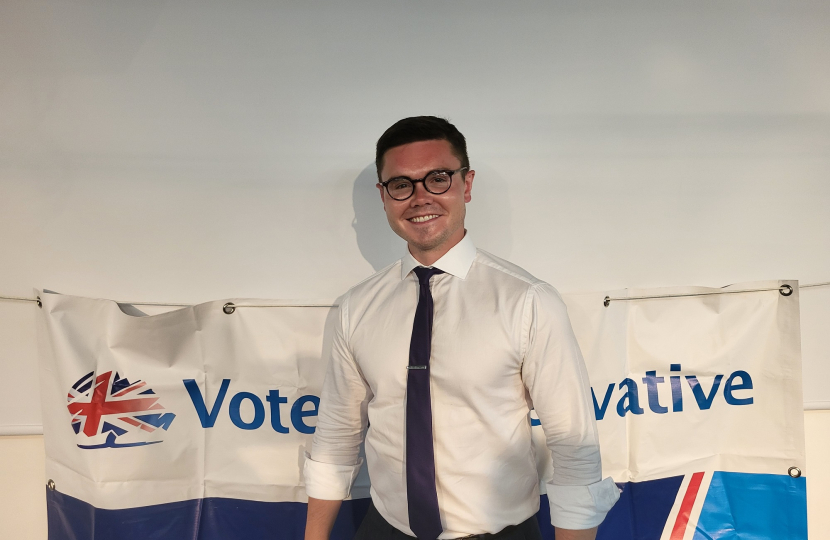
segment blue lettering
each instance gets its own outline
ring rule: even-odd
[[[281,416],[280,405],[288,402],[288,399],[280,396],[279,390],[271,390],[266,398],[266,400],[270,403],[271,421],[271,426],[276,432],[285,434],[289,432],[289,429],[281,424]]]
[[[253,430],[261,427],[264,421],[265,413],[263,404],[259,397],[249,392],[238,392],[232,399],[229,406],[229,413],[231,420],[238,428],[246,430]],[[254,408],[254,418],[250,423],[246,423],[242,420],[240,412],[241,402],[246,399],[250,400]]]
[[[733,396],[732,392],[736,390],[748,390],[753,388],[753,384],[750,375],[745,371],[740,370],[732,373],[724,385],[724,396],[727,403],[731,405],[747,405],[752,404],[754,400],[753,397],[739,398]],[[741,384],[735,385],[732,384],[736,377],[741,377]]]
[[[530,413],[531,423],[530,421],[531,427],[539,426],[541,425],[541,421],[537,418],[533,418],[533,414],[535,411],[535,409],[531,409],[531,415]]]
[[[638,387],[635,381],[629,378],[627,378],[618,384],[621,390],[625,385],[628,388],[617,404],[617,412],[619,416],[624,417],[627,412],[631,412],[636,415],[639,414],[643,414],[644,410],[639,405]],[[628,400],[628,405],[623,404]]]
[[[295,429],[301,433],[308,434],[313,434],[315,430],[315,426],[308,426],[302,418],[310,416],[316,416],[318,413],[320,399],[316,396],[312,395],[305,395],[296,400],[292,406],[291,411],[291,421]],[[303,406],[307,403],[311,403],[314,408],[309,411],[304,411]]]
[[[201,424],[203,428],[211,428],[214,426],[230,383],[230,379],[223,379],[220,389],[210,413],[207,412],[206,404],[197,383],[194,379],[188,379],[183,382],[194,405]]]
[[[728,405],[749,405],[754,403],[754,398],[750,395],[744,394],[740,398],[735,392],[753,390],[753,384],[750,374],[742,370],[736,370],[727,378],[723,386],[724,399]],[[622,392],[616,405],[617,414],[622,417],[629,413],[636,415],[644,414],[644,410],[639,401],[639,386],[632,378],[625,378],[617,386]],[[701,411],[711,409],[725,375],[714,375],[712,386],[707,393],[696,375],[686,375],[685,377],[692,391],[696,403]],[[642,380],[646,388],[649,408],[653,413],[666,414],[669,408],[660,404],[658,384],[665,382],[665,376],[658,377],[656,370],[645,371],[645,376]],[[603,420],[606,415],[616,384],[610,383],[605,391],[600,405],[593,387],[591,393],[596,421]],[[669,376],[672,400],[672,412],[683,412],[682,374]],[[682,372],[681,364],[670,364],[670,372]],[[532,419],[531,425],[538,425],[541,423]]]
[[[672,392],[672,400],[673,406],[672,408],[673,412],[683,412],[683,407],[682,396],[681,377],[679,376],[670,376],[670,384]],[[670,364],[670,370],[674,372],[681,371],[681,364]]]
[[[664,377],[657,377],[655,370],[645,372],[647,376],[642,379],[647,388],[648,403],[651,411],[660,414],[664,414],[668,412],[668,408],[660,405],[657,384],[664,382]]]
[[[719,374],[715,378],[712,388],[708,396],[707,397],[696,376],[692,375],[686,377],[689,385],[692,389],[695,398],[700,410],[707,410],[710,408],[721,382],[723,375]]]
[[[591,392],[592,396],[595,413],[595,417],[598,421],[603,419],[611,398],[614,387],[614,383],[610,383],[607,388],[606,392],[604,396],[602,406],[599,406],[593,388],[591,388]]]

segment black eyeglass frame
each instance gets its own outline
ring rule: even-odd
[[[402,201],[409,199],[415,194],[415,185],[419,182],[423,184],[425,190],[430,193],[436,195],[440,195],[447,192],[451,187],[454,174],[470,169],[467,166],[454,170],[442,169],[438,169],[430,171],[421,179],[412,179],[405,176],[401,176],[388,179],[388,180],[379,182],[385,189],[387,193],[393,200]],[[449,177],[449,182],[447,188],[441,192],[437,192],[430,190],[425,182],[428,177],[436,173],[448,173]],[[392,181],[402,181],[404,180],[410,182],[412,185],[412,191],[408,196],[401,199],[395,198],[391,193],[388,186]]]

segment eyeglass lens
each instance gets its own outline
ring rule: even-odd
[[[424,178],[424,186],[429,193],[436,194],[441,194],[447,191],[451,184],[451,173],[442,171],[437,171],[431,173]],[[401,178],[402,179],[394,179],[387,184],[387,189],[390,196],[397,200],[404,200],[411,196],[414,191],[414,184],[413,180]]]

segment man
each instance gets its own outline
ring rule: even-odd
[[[593,539],[598,525],[620,495],[610,478],[601,481],[600,455],[587,374],[561,298],[553,288],[514,265],[475,248],[464,227],[465,205],[470,201],[475,172],[470,169],[464,136],[449,122],[432,116],[403,119],[389,128],[378,141],[376,159],[381,199],[391,228],[408,243],[408,251],[402,259],[352,288],[341,301],[314,439],[304,472],[309,499],[306,540],[327,540],[342,500],[347,497],[362,462],[357,455],[365,434],[366,459],[372,484],[372,503],[356,539],[450,539],[478,535],[482,538],[541,538],[535,517],[539,504],[538,477],[531,442],[530,407],[535,407],[553,457],[554,474],[548,493],[557,540]]]

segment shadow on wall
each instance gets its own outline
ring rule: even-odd
[[[485,167],[477,168],[472,194],[472,202],[468,204],[465,224],[476,246],[508,260],[512,250],[512,210],[506,181],[495,170]],[[353,199],[354,217],[352,225],[355,231],[359,249],[364,259],[377,271],[396,261],[404,254],[405,244],[389,227],[376,184],[377,176],[374,164],[370,164],[356,177],[353,188]]]
[[[467,206],[465,225],[476,247],[484,250],[504,259],[510,260],[513,245],[512,236],[512,216],[513,210],[509,195],[508,184],[498,171],[479,162],[472,164],[476,174],[473,185],[471,202]]]
[[[352,225],[355,231],[358,245],[362,256],[376,271],[384,268],[398,259],[404,254],[405,242],[393,232],[388,224],[379,193],[376,187],[377,181],[376,166],[372,163],[364,169],[355,180],[353,188],[353,199],[354,217]]]

